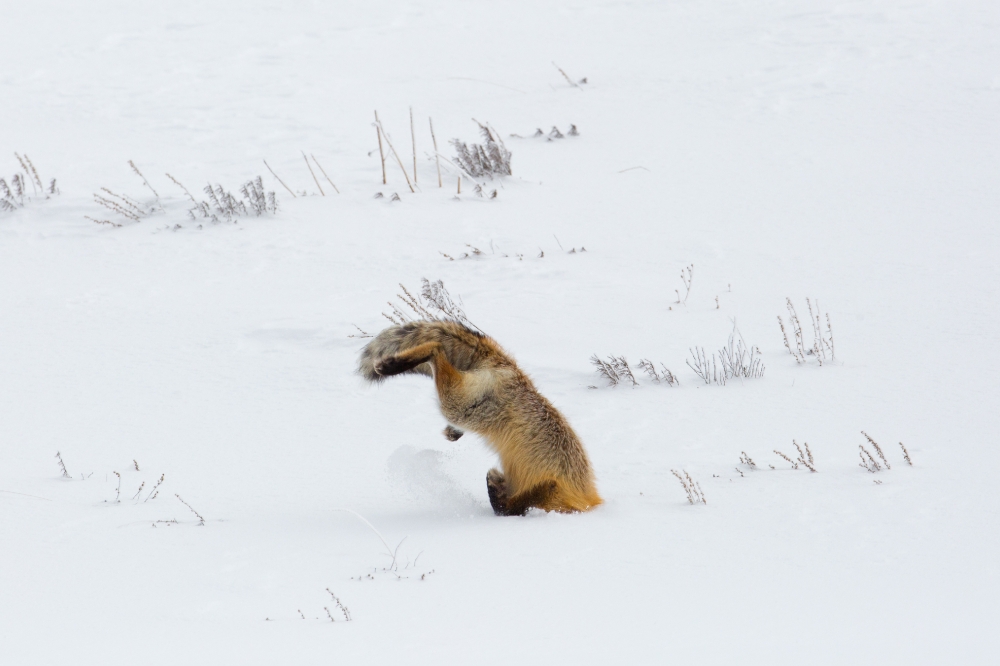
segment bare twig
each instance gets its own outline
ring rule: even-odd
[[[437,173],[439,184],[439,188],[443,187],[441,175],[440,164],[440,157],[438,151],[438,147],[436,142],[436,138],[433,127],[433,123],[431,118],[429,118],[430,131],[432,136],[433,146],[434,148]]]
[[[891,470],[891,467],[877,442],[870,437],[865,431],[861,431],[861,433],[872,445],[875,449],[879,457],[884,464],[887,470]]]
[[[902,449],[905,461],[911,466],[913,465],[912,461],[906,448],[902,442],[899,442],[900,446]]]
[[[168,173],[166,173],[166,176],[184,191],[186,194],[192,201],[197,206],[198,202],[190,193],[185,186],[184,186],[176,179]]]
[[[382,142],[382,130],[380,121],[376,109],[375,114],[375,124],[377,131],[378,142],[379,146],[380,158],[382,170],[383,184],[387,184],[385,165],[385,157]]]
[[[314,172],[304,151],[301,151],[303,158],[306,163],[311,175],[314,179],[314,181],[320,191],[321,195],[325,197],[325,193],[322,188]]]
[[[70,474],[69,474],[61,456],[61,453],[57,451],[56,456],[55,456],[57,460],[64,478],[71,478]]]
[[[132,160],[129,160],[128,163],[135,173],[140,176],[147,188],[151,190],[156,198],[159,199],[159,195],[156,191],[151,185]]]
[[[336,193],[340,194],[339,190],[334,183],[326,173],[322,166],[318,161],[312,153],[310,156],[333,188]]]
[[[417,156],[415,140],[415,135],[413,115],[413,109],[411,105],[409,108],[410,117],[411,137],[413,158],[414,184],[418,183],[417,162]]]
[[[199,520],[199,525],[204,525],[205,521],[204,517],[200,514],[189,504],[179,496],[180,495],[175,493],[175,497],[191,510],[196,516]]]
[[[583,89],[567,75],[568,74],[553,61],[552,63],[557,69],[564,77],[570,85],[579,89],[582,91]]]
[[[268,164],[264,159],[265,166],[266,166],[272,174],[285,188],[294,198],[298,198],[295,194],[277,175],[274,171]]]
[[[400,158],[391,141],[391,137],[386,133],[381,123],[377,118],[377,111],[376,114],[376,121],[379,127],[381,134],[384,138],[392,154],[395,158],[403,173],[411,193],[416,192],[411,181]]]

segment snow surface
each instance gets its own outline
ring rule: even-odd
[[[1000,5],[994,2],[831,1],[689,2],[51,2],[35,0],[5,5],[0,55],[0,175],[10,181],[24,152],[62,194],[0,215],[0,660],[3,664],[636,663],[997,663],[1000,579],[998,405],[1000,245]],[[580,434],[591,456],[606,504],[589,514],[494,518],[483,481],[494,458],[474,435],[448,443],[430,382],[414,376],[367,388],[353,372],[364,331],[377,332],[401,282],[415,290],[423,277],[443,280],[474,322],[507,347]],[[497,199],[477,198],[468,179],[457,202],[453,168],[437,186],[427,117],[446,155],[448,139],[478,140],[474,117],[506,136],[577,125],[581,136],[556,140],[507,138],[515,176],[486,183]],[[279,199],[278,215],[198,226],[168,172],[197,195],[208,181],[232,190],[258,174]],[[691,347],[721,348],[735,322],[766,363],[765,378],[705,387],[684,363]],[[797,365],[784,348],[776,319],[791,296],[804,320],[807,295],[832,317],[837,361]],[[663,362],[679,375],[682,386],[601,387],[588,359],[594,353]],[[394,161],[382,185],[372,110],[376,109],[410,170],[409,106],[417,128],[419,192],[411,195]],[[133,159],[159,193],[162,211],[131,224],[93,203],[101,187],[155,204],[126,161]],[[871,474],[857,465],[863,429],[880,443],[893,469]],[[319,196],[299,151],[315,154],[341,191]],[[791,439],[809,442],[819,472],[793,469],[771,451],[795,455]],[[689,505],[671,469],[686,470],[701,484],[708,505]],[[683,266],[695,270],[687,304],[674,304]],[[309,193],[293,199],[266,170],[264,158],[293,189]],[[395,573],[380,537],[355,512],[371,523],[398,554]],[[120,229],[94,224],[83,216],[126,222]],[[351,610],[346,623],[327,587]],[[162,473],[160,494],[142,502]],[[61,479],[56,450],[73,478]],[[744,450],[761,469],[738,464]]]

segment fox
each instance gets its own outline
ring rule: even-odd
[[[565,513],[590,511],[604,502],[597,492],[592,466],[583,445],[563,415],[536,389],[532,381],[494,339],[455,320],[412,321],[386,328],[362,349],[357,372],[370,383],[379,384],[389,377],[408,373],[427,375],[434,380],[442,413],[448,423],[443,434],[453,442],[469,431],[480,435],[499,457],[502,471],[494,468],[486,474],[487,494],[494,513],[499,516],[524,516],[531,507]]]

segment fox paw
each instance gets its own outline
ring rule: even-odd
[[[394,356],[390,356],[379,360],[374,365],[375,372],[382,377],[396,375],[413,368],[414,364],[403,361]]]
[[[444,436],[450,441],[454,442],[461,438],[464,434],[464,431],[461,430],[450,425],[448,425],[443,432]]]
[[[497,469],[493,468],[487,473],[487,484],[488,498],[496,516],[507,515],[507,495],[505,479],[503,475]]]

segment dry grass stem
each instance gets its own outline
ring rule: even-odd
[[[815,305],[815,311],[811,298],[806,298],[813,335],[813,342],[810,347],[806,347],[801,322],[790,298],[786,298],[786,307],[788,311],[789,323],[794,335],[794,346],[790,341],[783,319],[778,315],[778,319],[786,348],[795,359],[797,364],[805,364],[808,356],[812,356],[821,367],[826,361],[835,359],[835,348],[829,314],[826,313],[827,328],[825,334],[822,328],[818,300]]]
[[[121,479],[121,475],[117,471],[113,471],[117,478],[116,498],[115,498],[114,502],[117,503],[119,502],[120,494]]]
[[[205,519],[189,504],[179,496],[180,495],[175,493],[175,497],[188,508],[199,520],[199,525],[205,525]]]
[[[414,184],[418,184],[417,161],[417,155],[415,139],[415,134],[413,114],[413,108],[409,106],[410,122],[411,136],[412,150],[414,179],[413,180]]]
[[[279,183],[283,185],[288,192],[294,197],[292,198],[298,198],[295,194],[274,171],[268,164],[265,159],[264,161],[265,165],[272,174],[278,181]]]
[[[685,294],[682,300],[678,290],[674,290],[677,295],[677,300],[675,304],[686,304],[690,293],[693,277],[693,264],[692,264],[682,269],[680,276],[685,287]]]
[[[784,459],[792,465],[793,469],[798,469],[798,463],[786,455],[781,452],[777,450],[772,450],[775,454]]]
[[[609,386],[616,386],[620,383],[627,381],[631,386],[639,386],[625,356],[609,356],[607,361],[603,361],[595,354],[590,359],[598,374],[607,381]]]
[[[883,452],[877,442],[870,437],[865,431],[861,431],[861,433],[871,444],[875,449],[877,454],[884,464],[887,470],[891,470],[891,467],[886,458]]]
[[[149,493],[144,501],[145,502],[156,498],[158,494],[158,490],[160,486],[165,480],[165,474],[161,474],[161,476]]]
[[[679,380],[665,365],[661,363],[662,374],[657,372],[655,367],[649,359],[641,359],[637,365],[641,369],[656,383],[665,383],[669,386],[674,387],[680,384]]]
[[[704,494],[701,489],[699,484],[693,480],[689,474],[684,470],[679,471],[671,469],[671,472],[680,482],[685,491],[689,503],[693,505],[697,503],[707,504]]]
[[[748,466],[753,470],[757,469],[757,465],[749,456],[745,451],[741,452],[740,462]]]
[[[859,465],[868,471],[874,473],[881,470],[881,466],[879,464],[867,449],[865,449],[863,445],[859,445],[861,462]]]
[[[38,195],[38,189],[36,185],[36,178],[31,177],[32,175],[32,170],[24,158],[15,151],[15,156],[18,160],[22,168],[29,177],[29,181],[36,196]],[[37,185],[40,186],[40,182],[38,180]]]
[[[171,175],[168,173],[164,174],[173,182],[182,189],[192,202],[197,206],[198,202],[193,196],[187,189],[187,188]]]
[[[333,188],[336,193],[340,194],[339,190],[335,184],[330,178],[327,174],[322,166],[318,161],[312,153],[310,156],[316,165],[327,180]]]
[[[797,462],[807,468],[812,472],[816,472],[817,471],[814,465],[812,455],[807,443],[804,443],[807,454],[804,454],[802,448],[798,445],[796,440],[793,439],[793,444],[798,452]]]
[[[727,345],[709,357],[702,347],[689,348],[690,358],[685,362],[707,386],[713,383],[724,387],[728,381],[734,378],[763,378],[766,369],[762,362],[760,348],[747,346],[734,321],[734,327],[729,337]]]
[[[346,606],[342,604],[338,597],[328,588],[325,589],[330,595],[333,599],[335,603],[338,608],[342,613],[344,615],[345,621],[351,621],[351,616],[349,611]],[[328,613],[329,616],[329,610]],[[332,621],[332,615],[331,618]]]
[[[387,184],[385,165],[385,158],[382,140],[382,132],[381,125],[376,109],[375,114],[375,125],[377,130],[380,158],[382,171],[383,185]]]
[[[376,113],[376,121],[381,132],[381,136],[385,138],[385,141],[388,146],[390,151],[395,158],[403,174],[411,193],[416,192],[406,170],[399,156],[392,143],[391,138],[385,130],[378,118]]]
[[[582,91],[581,86],[572,80],[565,71],[561,68],[553,61],[552,63],[567,81],[570,85],[581,90]],[[587,81],[584,78],[583,81]]]
[[[395,324],[401,325],[410,321],[455,321],[481,332],[484,331],[469,320],[462,306],[453,299],[441,280],[433,282],[422,277],[422,288],[419,296],[414,296],[403,284],[399,285],[402,291],[397,297],[405,307],[410,309],[415,316],[408,314],[399,306],[391,301],[387,303],[392,311],[391,315],[382,312],[383,316]]]
[[[69,474],[62,458],[61,453],[57,451],[56,456],[63,478],[71,478],[70,474]]]
[[[440,165],[440,157],[433,127],[433,123],[431,118],[429,118],[430,131],[435,154],[435,158],[437,173],[439,184],[439,188],[443,187]]]
[[[159,196],[155,189],[151,185],[132,160],[129,160],[128,163],[132,169],[143,181],[146,186],[154,195],[158,201]]]
[[[322,188],[314,172],[304,151],[300,151],[306,164],[309,171],[313,178],[315,183],[321,194],[321,195],[325,197],[325,193]]]
[[[913,464],[911,460],[910,456],[906,448],[902,442],[898,442],[903,452],[904,458],[908,465],[912,466]]]

